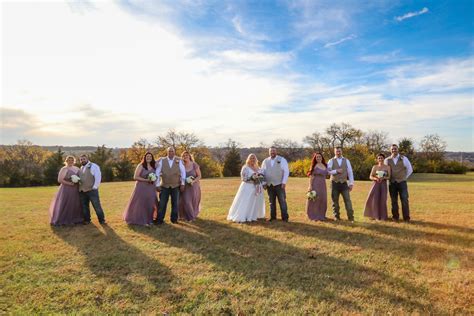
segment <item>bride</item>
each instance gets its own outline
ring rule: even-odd
[[[243,222],[256,221],[257,219],[265,217],[265,206],[263,190],[263,172],[259,167],[257,158],[254,154],[250,154],[247,159],[245,164],[242,168],[241,173],[241,178],[242,182],[230,208],[228,213],[227,220],[238,222]]]

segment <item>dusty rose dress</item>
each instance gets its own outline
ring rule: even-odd
[[[81,203],[80,201],[78,185],[71,186],[63,184],[60,184],[59,188],[50,206],[49,213],[50,211],[50,221],[51,225],[71,225],[81,223],[83,222],[83,215]],[[76,175],[79,170],[76,172],[72,170],[68,170],[64,178],[69,182],[72,175]]]
[[[328,174],[328,169],[323,170],[315,166],[313,173],[312,188],[317,192],[318,198],[314,201],[308,199],[306,205],[306,209],[309,220],[319,220],[323,221],[326,220],[327,201],[327,197],[326,178]]]
[[[374,181],[370,190],[365,206],[364,216],[367,217],[380,220],[385,220],[388,218],[387,211],[387,181],[385,180],[381,182]]]
[[[186,184],[185,187],[184,192],[180,193],[179,200],[179,220],[191,221],[197,218],[200,211],[201,192],[200,185],[199,181],[195,181],[192,185]],[[197,164],[193,162],[193,167],[190,171],[186,171],[186,178],[190,176],[197,177],[196,169],[199,168]]]
[[[137,225],[148,225],[153,223],[153,217],[154,207],[158,207],[158,203],[155,185],[152,183],[137,181],[133,192],[131,195],[130,200],[124,212],[123,217],[124,221],[128,224]],[[143,168],[139,176],[146,179],[150,173],[155,172],[155,169],[147,170]]]

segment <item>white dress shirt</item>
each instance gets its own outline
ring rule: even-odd
[[[406,156],[400,156],[402,157],[402,161],[404,165],[406,168],[406,180],[413,172],[413,168],[410,162]],[[397,156],[392,158],[394,162],[394,164],[397,164],[398,160],[400,157],[399,153]],[[388,159],[392,157],[389,157],[384,160],[384,164],[387,165],[388,165]]]
[[[282,184],[286,184],[288,180],[289,176],[289,170],[288,163],[286,159],[282,157],[277,155],[276,157],[272,159],[271,157],[266,158],[262,163],[261,167],[264,173],[266,169],[268,164],[270,164],[272,168],[278,159],[280,162],[280,166],[283,171]]]
[[[160,178],[162,166],[162,163],[168,163],[170,168],[172,167],[174,160],[177,157],[172,157],[174,158],[170,159],[167,157],[163,157],[157,162],[156,167],[155,174],[157,175],[157,179],[154,186],[159,187],[160,185]],[[183,163],[181,159],[179,159],[179,165],[180,173],[181,185],[185,185],[186,175],[186,171]]]
[[[98,189],[101,182],[101,174],[100,167],[96,164],[90,161],[86,164],[87,165],[81,166],[81,170],[83,174],[84,173],[86,168],[90,168],[91,173],[94,177],[94,184],[92,189],[96,190]]]
[[[347,171],[349,180],[349,184],[351,187],[354,183],[354,177],[352,167],[349,160],[346,157],[345,159],[347,163]],[[333,164],[333,159],[336,159],[338,164],[338,165],[342,167],[342,162],[344,157],[339,158],[335,157],[331,159],[330,159],[327,165],[328,171],[330,172],[334,170],[332,170]]]

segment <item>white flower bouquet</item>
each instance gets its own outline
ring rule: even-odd
[[[71,178],[71,182],[73,182],[75,184],[79,183],[81,179],[80,178],[80,177],[76,175],[72,175]]]
[[[379,178],[383,178],[385,175],[385,171],[376,171],[376,176]]]
[[[157,179],[157,177],[155,173],[150,173],[149,175],[148,173],[147,179],[151,182],[155,182]]]
[[[195,178],[196,177],[190,176],[188,177],[187,177],[185,181],[186,181],[187,184],[192,185],[193,185]]]
[[[264,181],[264,175],[261,173],[254,173],[251,177],[251,179],[250,180],[254,182],[256,184],[262,184]]]
[[[313,201],[315,201],[318,197],[317,193],[315,192],[317,191],[311,190],[313,191],[308,191],[306,195],[307,199]]]

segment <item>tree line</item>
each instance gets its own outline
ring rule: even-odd
[[[255,153],[261,162],[268,154],[268,147],[273,146],[278,148],[278,153],[289,161],[291,176],[305,176],[310,166],[311,157],[314,152],[321,152],[328,160],[333,154],[335,146],[343,147],[343,155],[350,159],[353,167],[355,179],[367,179],[377,154],[381,152],[387,154],[391,144],[388,140],[388,133],[381,131],[363,131],[346,123],[334,123],[323,130],[314,132],[304,137],[301,142],[290,139],[275,139],[272,143],[253,148],[242,148],[241,144],[231,139],[217,147],[209,147],[194,133],[170,130],[165,135],[159,135],[152,143],[145,139],[139,139],[128,148],[122,149],[117,153],[103,145],[89,153],[90,160],[101,166],[103,182],[131,180],[136,166],[141,160],[146,151],[150,151],[157,157],[166,155],[166,147],[175,146],[178,156],[186,150],[191,152],[195,160],[200,165],[203,178],[239,176],[242,164],[249,153]],[[51,152],[26,140],[20,140],[17,144],[0,146],[0,187],[35,186],[57,184],[58,171],[63,166],[66,154],[60,146],[56,152]],[[411,160],[415,172],[442,173],[464,173],[468,171],[467,167],[456,161],[449,161],[444,158],[446,143],[436,133],[423,137],[416,150],[414,141],[406,136],[397,142],[400,152]]]

